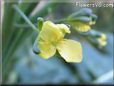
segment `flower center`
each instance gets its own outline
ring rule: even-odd
[[[58,40],[51,41],[51,44],[56,47],[58,44],[58,43],[62,42],[60,41],[64,39],[62,38]]]

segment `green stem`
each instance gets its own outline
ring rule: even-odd
[[[5,72],[8,72],[4,70],[6,70],[8,66],[5,66],[9,63],[7,62],[10,62],[11,58],[8,58],[10,55],[12,51],[16,45],[16,44],[18,41],[17,40],[19,39],[21,32],[22,34],[22,29],[19,34],[18,34],[16,39],[15,39],[13,44],[11,48],[9,50],[6,56],[4,57],[7,57],[3,59],[3,65],[2,63],[3,67],[5,67],[3,70],[3,75],[5,78],[5,75],[6,77]],[[4,78],[3,82],[5,80]]]
[[[13,25],[17,28],[26,28],[24,29],[29,28],[31,27],[27,25],[29,24],[17,24],[17,23]],[[60,23],[67,22],[67,19],[63,18],[65,19],[53,20],[51,20],[55,23]],[[38,23],[34,23],[34,26],[38,25],[36,24]]]
[[[14,24],[15,27],[19,29],[21,28],[24,29],[30,29],[30,25],[29,27],[28,24],[16,24],[18,23]],[[38,24],[33,24],[36,26]]]
[[[19,8],[17,5],[12,6],[14,7],[14,8],[22,17],[28,24],[29,26],[30,24],[31,28],[38,32],[40,31],[33,25],[35,24],[32,24],[32,23],[27,17]]]
[[[8,62],[10,58],[7,58],[13,49],[15,45],[17,42],[18,38],[19,39],[21,32],[22,34],[22,29],[20,32],[20,33],[17,34],[17,37],[14,41],[15,44],[13,44],[11,48],[10,48],[8,53],[7,54],[5,59],[4,57],[4,59],[3,62],[4,60],[3,64],[7,64],[7,60]]]
[[[9,3],[5,1],[4,2],[4,12],[2,26],[2,48],[3,50],[2,51],[4,52],[6,45],[8,41],[9,36],[12,32],[13,30],[13,26],[15,14],[16,13],[14,9],[12,9],[12,5],[17,4],[17,2],[13,2]],[[3,56],[3,58],[4,58],[4,57]]]

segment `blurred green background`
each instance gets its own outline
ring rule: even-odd
[[[106,52],[103,52],[103,50],[98,48],[86,40],[84,36],[78,37],[74,31],[73,30],[73,34],[68,37],[71,39],[78,40],[82,43],[83,49],[83,61],[80,63],[67,63],[61,58],[55,55],[54,57],[47,60],[43,59],[37,55],[33,53],[33,45],[36,38],[38,34],[33,30],[31,29],[30,25],[27,24],[20,15],[20,14],[15,11],[12,6],[15,4],[20,8],[29,19],[32,23],[36,24],[37,22],[37,18],[40,17],[44,18],[46,20],[55,20],[67,17],[68,16],[72,13],[77,11],[81,9],[80,7],[76,7],[75,3],[61,2],[53,2],[44,0],[32,1],[28,0],[27,2],[23,0],[15,0],[12,2],[3,0],[2,5],[2,83],[14,83],[35,84],[74,84],[93,83],[97,84],[102,83],[109,84],[113,84],[113,76],[112,72],[113,68],[113,34],[114,14],[113,9],[114,8],[110,7],[91,8],[93,11],[98,17],[96,24],[91,28],[94,30],[101,31],[99,32],[104,32],[107,36],[108,40],[105,49]]]

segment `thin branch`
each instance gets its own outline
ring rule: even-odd
[[[32,23],[27,17],[21,10],[17,5],[13,5],[13,7],[21,16],[28,24],[29,26],[30,24],[31,28],[38,32],[40,31],[33,25],[35,24],[32,24]]]

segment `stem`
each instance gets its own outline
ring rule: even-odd
[[[29,27],[28,24],[16,24],[18,23],[14,24],[15,27],[19,29],[21,28],[24,29],[30,29],[30,25]],[[37,26],[36,22],[34,25]]]
[[[13,25],[17,28],[23,28],[24,29],[25,28],[26,29],[31,27],[27,25],[29,24],[17,24],[17,23]],[[61,19],[57,20],[51,20],[55,23],[62,23],[67,21],[67,19]],[[34,26],[37,26],[37,23],[34,23]]]
[[[9,3],[6,1],[4,1],[4,12],[2,26],[2,45],[3,49],[2,47],[3,51],[2,49],[3,53],[4,51],[8,41],[9,36],[12,32],[14,27],[13,26],[15,14],[16,13],[14,9],[12,9],[12,5],[17,4],[16,2]]]
[[[31,27],[33,29],[38,32],[40,31],[33,25],[35,24],[32,24],[32,23],[27,17],[19,8],[17,5],[13,5],[14,8],[22,17]]]

